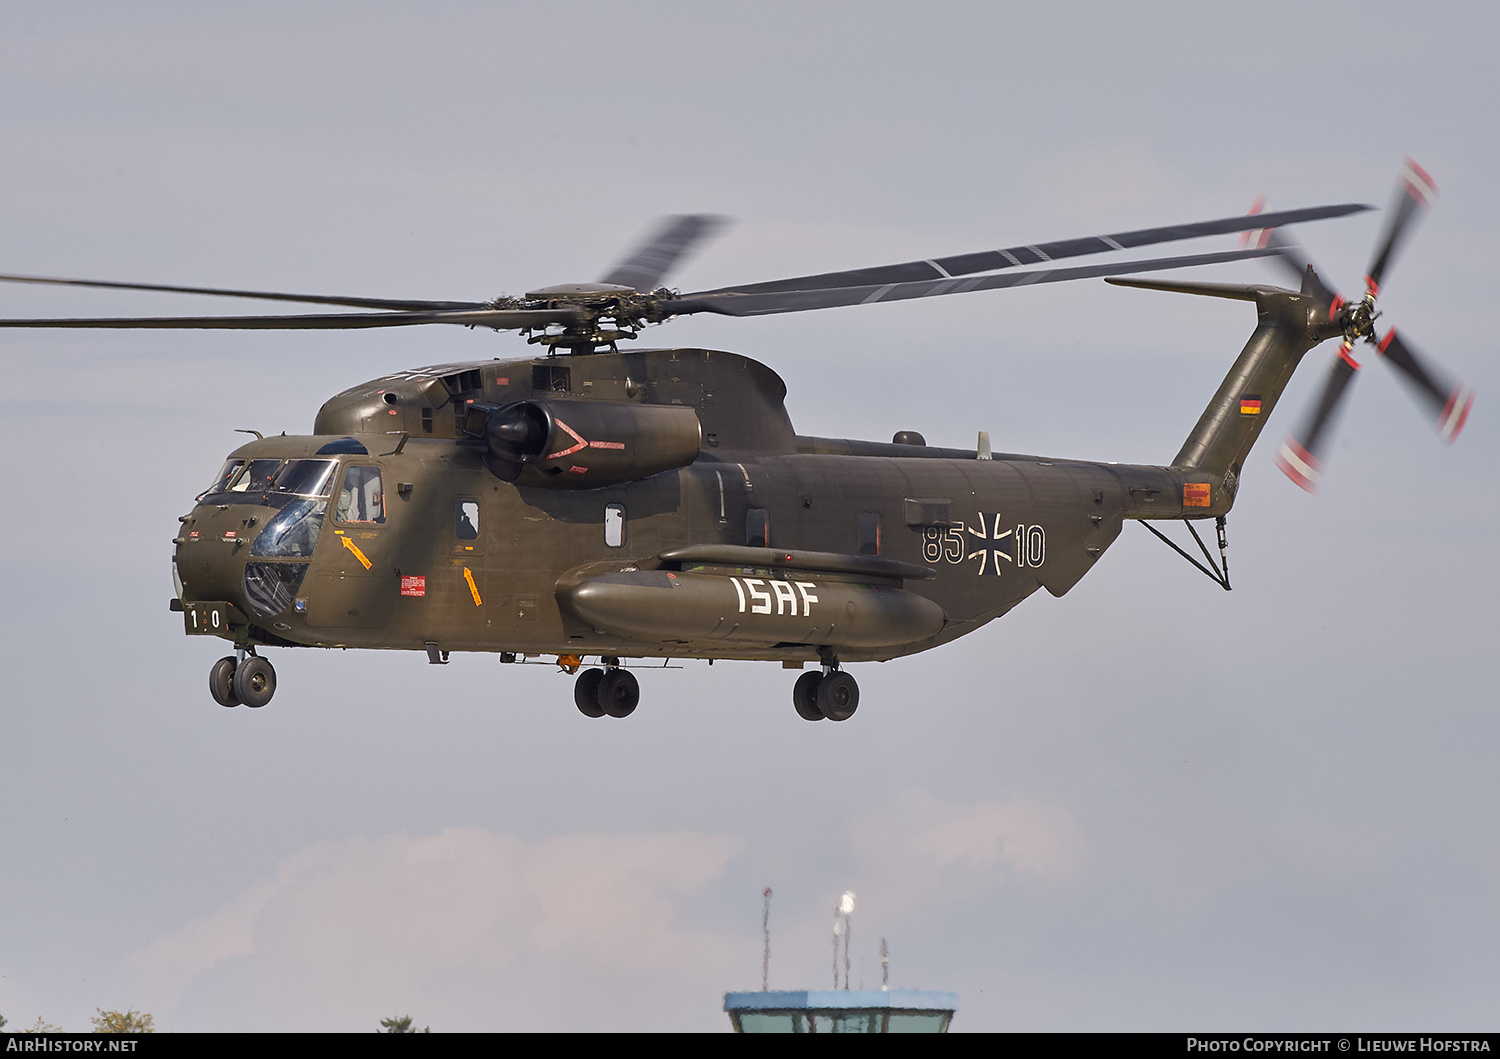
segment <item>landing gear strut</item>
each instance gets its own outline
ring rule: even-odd
[[[209,689],[215,701],[226,708],[244,705],[254,708],[264,707],[273,697],[276,687],[276,674],[270,662],[264,658],[242,651],[239,655],[223,657],[210,668]]]
[[[793,704],[799,716],[810,721],[825,719],[840,721],[846,720],[854,714],[858,706],[859,690],[855,677],[837,668],[837,661],[825,665],[823,671],[805,673],[797,679],[793,689]]]
[[[593,668],[582,671],[575,681],[574,695],[576,707],[587,717],[607,716],[622,718],[630,715],[636,708],[640,695],[638,682],[633,674],[618,666],[618,659],[605,658],[607,669]]]

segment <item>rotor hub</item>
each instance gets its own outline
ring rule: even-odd
[[[1376,307],[1375,292],[1366,292],[1363,298],[1353,302],[1343,302],[1334,306],[1333,318],[1341,329],[1346,347],[1351,347],[1357,342],[1362,341],[1372,344],[1377,342],[1375,327],[1375,322],[1382,315]]]

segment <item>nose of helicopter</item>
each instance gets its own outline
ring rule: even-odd
[[[279,438],[254,441],[231,455],[209,489],[199,496],[193,510],[182,518],[174,555],[174,572],[189,631],[219,634],[239,639],[254,627],[289,634],[307,606],[304,596],[299,595],[317,544],[340,466],[339,453],[365,454],[365,448],[353,439]]]
[[[218,633],[238,631],[232,626],[248,626],[249,622],[286,631],[286,622],[279,619],[288,611],[295,612],[296,597],[309,564],[280,562],[273,564],[257,561],[255,543],[263,533],[276,531],[270,524],[279,513],[245,505],[199,505],[183,519],[173,563],[180,598],[189,612],[189,630]],[[192,605],[203,602],[228,604],[233,608],[216,619],[209,613],[196,622],[201,628],[193,628]]]

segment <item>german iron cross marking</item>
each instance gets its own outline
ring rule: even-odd
[[[1015,562],[1015,544],[1014,529],[1001,530],[1001,513],[990,514],[979,513],[979,528],[968,527],[967,532],[973,538],[970,542],[970,549],[964,559],[980,558],[979,576],[992,575],[998,577],[1001,573],[1000,562],[1002,558],[1013,566]]]

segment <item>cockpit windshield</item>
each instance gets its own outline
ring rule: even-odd
[[[293,497],[324,498],[330,496],[338,465],[336,460],[263,458],[250,460],[230,459],[221,470],[215,482],[198,500],[205,503],[268,503],[278,507]]]
[[[325,497],[330,495],[337,462],[329,460],[294,459],[288,461],[272,476],[271,487],[273,491],[309,497]]]
[[[276,459],[257,459],[249,461],[247,468],[228,486],[227,492],[239,494],[258,494],[267,491],[272,477],[283,461]]]

